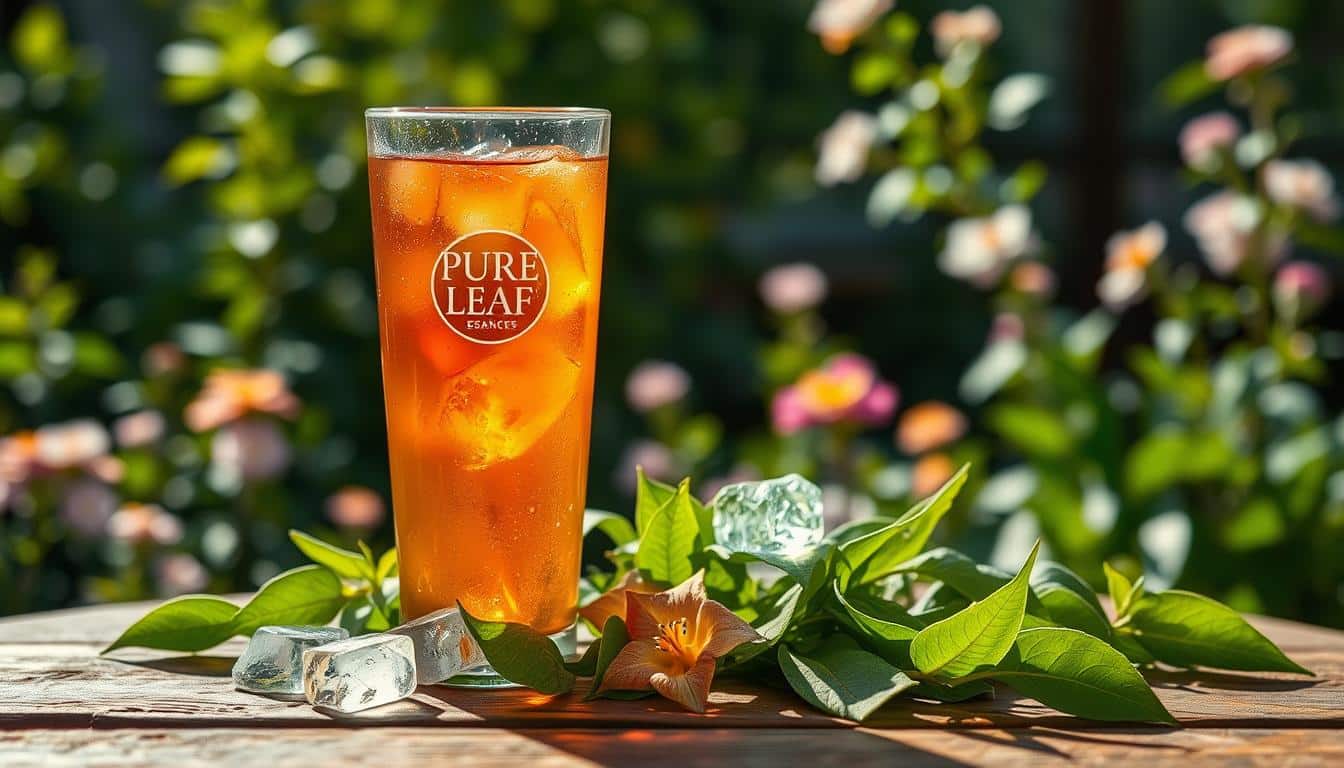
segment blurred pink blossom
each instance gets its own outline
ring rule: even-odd
[[[1304,261],[1293,261],[1283,265],[1276,274],[1273,282],[1272,293],[1275,306],[1281,315],[1298,320],[1308,317],[1323,306],[1329,297],[1331,290],[1330,278],[1324,269],[1315,263]]]
[[[239,419],[250,413],[266,413],[288,418],[296,416],[301,405],[300,401],[289,389],[282,375],[275,371],[263,369],[248,370],[218,370],[208,376],[201,391],[186,408],[184,418],[188,428],[198,432],[205,431]]]
[[[772,420],[776,433],[787,435],[813,425],[841,423],[875,426],[889,421],[896,408],[898,394],[894,385],[879,378],[869,359],[853,353],[844,353],[831,358],[822,367],[805,373],[792,385],[779,390],[772,401]]]
[[[1339,214],[1339,202],[1334,193],[1334,180],[1326,169],[1315,160],[1275,160],[1266,164],[1263,170],[1266,192],[1276,203],[1305,211],[1318,220],[1327,221],[1334,219]]]
[[[91,478],[80,478],[64,489],[59,509],[59,517],[71,530],[83,537],[93,537],[103,533],[109,520],[117,509],[118,497],[106,484]]]
[[[939,257],[938,266],[950,276],[968,281],[980,287],[989,287],[998,281],[1010,263],[1033,249],[1035,241],[1031,226],[1031,214],[1024,205],[1012,205],[1001,208],[988,218],[961,218],[948,226],[945,246]]]
[[[333,524],[343,528],[368,529],[376,528],[385,518],[385,506],[381,497],[375,491],[363,486],[349,485],[341,488],[327,498],[325,505],[326,516]]]
[[[775,267],[766,272],[760,279],[758,287],[764,303],[771,309],[781,314],[793,314],[814,308],[825,299],[828,291],[828,282],[824,273],[811,263],[795,263]]]
[[[964,12],[949,10],[938,13],[931,21],[930,28],[937,49],[942,56],[946,57],[961,43],[974,43],[982,48],[990,45],[999,38],[1001,31],[1000,19],[993,10],[983,5],[977,5]]]
[[[1250,253],[1252,236],[1261,220],[1261,208],[1253,199],[1225,189],[1191,205],[1184,217],[1184,226],[1194,237],[1210,269],[1219,276],[1228,276],[1240,269]],[[1290,244],[1285,234],[1277,230],[1269,230],[1262,246],[1267,264],[1276,264],[1286,254]]]
[[[1048,299],[1053,295],[1056,284],[1055,274],[1049,266],[1037,261],[1025,261],[1013,268],[1009,275],[1009,283],[1014,290],[1026,295],[1041,299]]]
[[[1216,168],[1215,162],[1220,151],[1230,149],[1240,137],[1240,126],[1232,115],[1224,111],[1220,111],[1206,114],[1191,120],[1185,124],[1180,133],[1179,142],[1183,159],[1188,166],[1197,170],[1211,170]]]
[[[214,435],[211,442],[211,465],[229,476],[248,482],[271,479],[281,474],[288,468],[291,457],[289,442],[283,433],[274,422],[257,418],[250,418],[224,424]]]
[[[1246,25],[1222,33],[1212,38],[1207,45],[1205,71],[1210,78],[1217,81],[1223,81],[1272,66],[1286,58],[1293,51],[1293,38],[1289,32],[1277,27],[1262,25]]]
[[[97,422],[89,419],[81,419],[42,427],[36,431],[36,460],[43,467],[56,471],[84,466],[107,454],[110,447],[110,438],[105,428]]]
[[[183,553],[173,553],[160,558],[155,562],[155,576],[160,595],[167,597],[199,592],[206,588],[209,578],[208,573],[201,563],[192,555]]]
[[[966,432],[967,422],[963,414],[951,405],[938,401],[926,401],[907,408],[899,419],[896,435],[897,444],[903,452],[909,455],[917,455],[942,447],[959,439]]]
[[[877,120],[871,115],[854,110],[847,110],[839,115],[830,127],[824,130],[818,137],[818,157],[814,172],[815,181],[820,185],[827,187],[843,182],[854,182],[863,175],[871,148],[877,136]]]
[[[106,524],[106,533],[110,538],[130,543],[147,543],[151,542],[161,545],[171,545],[181,541],[183,534],[183,526],[179,519],[156,504],[147,504],[135,502],[125,502],[111,515]]]
[[[116,420],[113,425],[113,430],[118,446],[125,448],[136,448],[154,444],[162,438],[165,427],[163,415],[156,410],[145,410],[126,415]]]
[[[843,54],[856,38],[893,7],[893,0],[818,0],[807,22],[808,30],[818,35],[825,50],[833,54]]]
[[[994,317],[988,334],[987,343],[991,344],[1008,341],[1021,341],[1025,336],[1025,325],[1021,316],[1013,312],[1001,312]]]
[[[632,408],[638,412],[645,413],[679,402],[687,395],[692,381],[684,369],[674,363],[661,360],[648,360],[637,365],[627,377],[625,389],[627,400]]]
[[[1150,222],[1136,230],[1116,232],[1108,241],[1105,271],[1097,286],[1098,296],[1107,307],[1115,311],[1121,310],[1139,300],[1147,289],[1147,271],[1165,250],[1167,238],[1165,228],[1155,222]]]
[[[671,451],[663,443],[653,440],[642,439],[634,441],[628,445],[618,463],[614,480],[618,486],[630,493],[635,493],[637,481],[636,469],[641,468],[648,477],[669,482],[676,480],[678,472],[677,462]]]
[[[186,355],[178,345],[171,342],[164,341],[151,344],[143,354],[141,363],[146,375],[152,378],[158,376],[179,372],[186,366],[187,360]]]

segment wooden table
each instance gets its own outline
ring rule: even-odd
[[[525,691],[474,692],[423,686],[412,699],[339,720],[300,703],[237,693],[228,676],[243,642],[238,639],[198,657],[130,650],[99,658],[97,651],[146,610],[148,604],[97,607],[0,619],[0,766],[244,765],[365,766],[384,768],[435,761],[517,766],[786,766],[1087,764],[1106,761],[1152,767],[1217,762],[1276,765],[1344,765],[1344,633],[1279,620],[1255,619],[1254,624],[1320,677],[1154,672],[1149,679],[1182,728],[1097,724],[1068,717],[1002,690],[996,698],[957,706],[894,702],[862,727],[827,717],[785,692],[724,682],[713,695],[707,715],[692,715],[663,700],[580,702],[581,693],[552,698]]]

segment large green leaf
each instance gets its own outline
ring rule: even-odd
[[[861,649],[840,647],[824,648],[810,657],[794,653],[785,645],[781,645],[777,654],[779,666],[790,686],[798,695],[817,708],[836,716],[856,721],[864,720],[894,696],[916,685],[915,681],[898,669],[875,655]]]
[[[896,566],[918,554],[927,543],[934,529],[951,507],[957,495],[967,480],[969,465],[963,465],[937,492],[916,505],[895,521],[870,533],[848,541],[840,546],[839,571],[842,587],[873,582],[894,571]]]
[[[642,535],[635,556],[635,564],[651,581],[672,585],[679,584],[693,574],[691,556],[696,551],[700,527],[696,507],[689,493],[689,481],[683,481],[672,496],[650,516],[642,530]]]
[[[1144,595],[1133,602],[1128,619],[1122,630],[1160,661],[1179,667],[1203,667],[1247,671],[1273,671],[1312,674],[1309,670],[1292,661],[1271,641],[1245,621],[1237,612],[1207,597],[1179,590]]]
[[[1120,721],[1175,722],[1143,678],[1122,654],[1103,641],[1089,634],[1069,628],[1037,628],[1022,630],[1010,651],[991,674],[993,678],[1010,686],[1019,692],[1063,712],[1095,720]]]
[[[1023,623],[1029,590],[1028,581],[1040,547],[1039,541],[1033,548],[1020,572],[1001,588],[950,617],[922,629],[911,642],[910,651],[913,662],[923,674],[955,679],[999,662],[1009,650]]]
[[[731,550],[720,545],[714,545],[706,549],[726,560],[737,563],[762,562],[783,572],[796,583],[804,587],[806,596],[810,596],[824,580],[829,570],[826,566],[827,559],[834,547],[828,541],[796,553],[751,552]]]
[[[1110,628],[1106,615],[1094,591],[1076,574],[1061,564],[1054,562],[1041,562],[1033,572],[1030,581],[1032,592],[1038,597],[1052,621],[1063,626],[1075,628],[1104,640],[1109,638]]]
[[[769,648],[777,644],[799,615],[799,607],[803,600],[804,588],[796,583],[772,601],[762,612],[762,617],[753,623],[753,627],[766,641],[743,644],[732,651],[723,661],[721,668],[726,668],[741,664],[759,655]]]
[[[238,611],[238,606],[220,598],[207,595],[188,595],[169,600],[152,610],[129,627],[115,640],[101,652],[105,653],[122,647],[141,647],[175,651],[196,652],[215,646],[233,635],[233,618]]]
[[[340,579],[328,568],[317,565],[308,565],[287,571],[266,582],[246,605],[238,611],[233,623],[233,634],[251,635],[258,627],[269,625],[323,625],[335,617],[348,600],[343,594]]]
[[[635,514],[636,530],[642,537],[655,513],[676,495],[677,488],[649,478],[641,467],[637,467],[636,502]]]
[[[546,636],[522,624],[481,620],[469,614],[459,603],[459,609],[466,625],[493,669],[500,675],[511,682],[531,688],[545,694],[558,694],[567,692],[573,688],[575,677],[565,666],[564,660],[554,642]]]
[[[922,621],[911,615],[895,603],[888,603],[883,616],[876,615],[876,606],[865,605],[862,609],[841,592],[837,582],[832,582],[834,597],[846,621],[857,633],[861,643],[890,663],[902,668],[909,668],[912,664],[909,650],[910,644],[923,625]]]
[[[342,578],[375,580],[375,573],[362,554],[335,546],[296,529],[291,529],[288,533],[290,539],[301,552],[315,563],[325,566]]]
[[[585,539],[592,530],[598,530],[605,534],[617,548],[638,538],[635,529],[626,517],[606,511],[593,509],[586,509],[583,516],[582,532]]]

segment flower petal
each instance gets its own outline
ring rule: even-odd
[[[627,606],[626,613],[627,627],[632,639],[650,639],[659,635],[658,624],[666,624],[681,618],[691,620],[697,615],[701,603],[707,599],[704,584],[704,573],[702,569],[676,587],[651,595],[640,595],[627,591]]]
[[[649,682],[658,693],[691,711],[702,714],[705,710],[715,668],[715,659],[703,655],[695,666],[681,674],[658,672],[649,677]]]
[[[700,645],[700,660],[709,659],[717,659],[742,644],[762,640],[762,636],[746,622],[717,601],[707,600],[701,605],[695,621],[695,630],[697,639]]]
[[[609,666],[598,690],[645,690],[650,687],[652,676],[677,674],[681,671],[674,655],[659,650],[651,640],[634,640],[625,645]]]
[[[657,591],[655,587],[643,581],[636,569],[627,572],[619,581],[595,600],[579,610],[581,616],[599,629],[604,626],[607,619],[614,616],[626,618],[626,592],[652,593]]]

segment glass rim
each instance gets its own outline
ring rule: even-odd
[[[366,118],[397,118],[454,119],[543,120],[610,120],[611,114],[608,109],[581,107],[454,107],[432,106],[367,107],[364,113]]]

